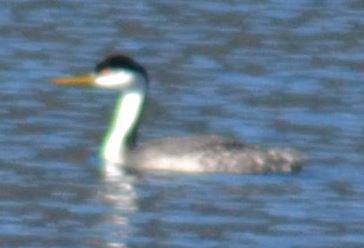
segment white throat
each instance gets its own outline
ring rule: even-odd
[[[106,163],[105,168],[107,174],[118,174],[121,166],[125,164],[128,150],[132,144],[129,144],[131,135],[135,135],[131,132],[136,132],[135,128],[137,128],[138,123],[143,107],[146,90],[142,87],[133,87],[123,92],[119,97],[117,101],[112,122],[104,141],[101,151],[101,155]]]

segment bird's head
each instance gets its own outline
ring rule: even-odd
[[[146,88],[148,81],[148,76],[146,70],[138,63],[129,57],[124,55],[113,55],[106,58],[102,61],[96,65],[94,72],[88,74],[64,77],[58,78],[53,80],[54,83],[61,85],[94,85],[101,88],[106,88],[120,90],[125,90],[132,89],[136,87],[140,88],[141,87]]]

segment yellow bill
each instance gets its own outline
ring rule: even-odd
[[[92,74],[83,74],[85,75],[81,75],[62,77],[51,80],[53,81],[53,83],[60,85],[82,85],[93,84],[95,81],[95,76]]]

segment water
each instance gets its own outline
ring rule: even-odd
[[[315,1],[209,1],[188,3],[183,1],[40,1],[7,1],[0,10],[0,66],[0,235],[0,247],[301,247],[364,247],[364,189],[361,176],[364,172],[364,124],[363,83],[364,3],[355,0]],[[149,175],[124,175],[117,179],[104,178],[99,173],[98,147],[108,123],[116,94],[105,90],[56,87],[49,82],[53,76],[89,71],[99,59],[112,52],[122,52],[133,56],[148,68],[152,81],[148,107],[140,132],[140,140],[173,135],[218,132],[269,146],[291,145],[305,152],[310,159],[302,172],[291,175],[270,174],[262,175],[231,175],[227,174],[195,175],[160,173]]]

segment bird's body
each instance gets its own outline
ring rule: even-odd
[[[143,67],[128,57],[121,55],[115,55],[107,58],[96,66],[95,74],[83,76],[63,78],[54,81],[59,84],[92,83],[97,86],[121,91],[117,102],[113,120],[101,150],[101,155],[105,161],[105,171],[109,174],[117,174],[122,168],[139,171],[154,171],[162,170],[197,173],[208,172],[247,173],[268,172],[288,172],[296,170],[300,167],[302,156],[298,151],[290,148],[281,148],[265,149],[258,146],[241,143],[234,139],[215,135],[211,135],[184,137],[173,137],[149,141],[140,145],[136,142],[137,132],[142,114],[149,81],[147,73]]]
[[[242,173],[267,172],[277,172],[275,171],[288,172],[297,169],[296,164],[300,157],[300,153],[292,149],[264,149],[256,145],[251,145],[240,143],[234,139],[215,135],[202,135],[204,136],[178,137],[173,137],[154,140],[134,148],[130,155],[130,159],[127,165],[130,169],[143,171],[150,170],[162,170],[190,172],[219,172]]]

